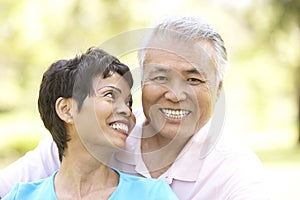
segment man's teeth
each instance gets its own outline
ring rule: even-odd
[[[124,132],[128,133],[129,128],[128,127],[126,124],[120,123],[112,123],[114,124],[110,125],[113,129],[118,130],[124,131]]]
[[[161,109],[164,114],[168,117],[173,118],[180,119],[186,116],[190,113],[190,111],[184,110],[179,110],[165,109]]]

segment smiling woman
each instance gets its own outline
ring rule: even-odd
[[[96,91],[95,95],[86,97],[86,98],[80,110],[74,109],[72,114],[74,122],[74,127],[79,136],[81,141],[93,156],[104,163],[108,163],[112,153],[111,151],[114,151],[114,147],[119,148],[125,148],[125,141],[130,131],[132,130],[135,119],[131,112],[131,106],[132,102],[129,85],[121,75],[114,73],[110,77],[104,78],[100,77],[95,80],[96,84]],[[73,105],[77,105],[75,101]]]
[[[38,106],[40,114],[45,126],[50,132],[58,148],[61,167],[48,178],[33,182],[16,184],[12,191],[3,199],[54,199],[136,199],[177,199],[168,184],[162,180],[141,178],[122,173],[117,169],[109,167],[107,163],[115,151],[125,148],[125,140],[135,124],[135,118],[131,111],[132,99],[130,90],[133,84],[133,80],[129,68],[116,58],[97,48],[90,48],[86,53],[69,60],[60,60],[52,64],[44,74],[41,84],[39,93]]]

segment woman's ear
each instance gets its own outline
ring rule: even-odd
[[[72,99],[70,98],[59,97],[56,101],[55,107],[57,115],[58,115],[60,119],[64,121],[64,122],[69,124],[73,124],[72,106]]]

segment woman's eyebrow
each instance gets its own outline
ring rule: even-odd
[[[121,89],[118,88],[114,86],[108,85],[109,86],[104,86],[98,89],[98,91],[106,88],[110,88],[116,90],[120,93],[122,93]]]

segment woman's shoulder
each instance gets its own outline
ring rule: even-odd
[[[3,200],[8,199],[24,200],[35,199],[38,197],[49,197],[46,199],[56,200],[56,196],[54,190],[54,177],[56,173],[56,171],[53,175],[47,178],[32,182],[26,182],[28,183],[21,182],[14,185],[14,186],[7,196],[5,196]]]

